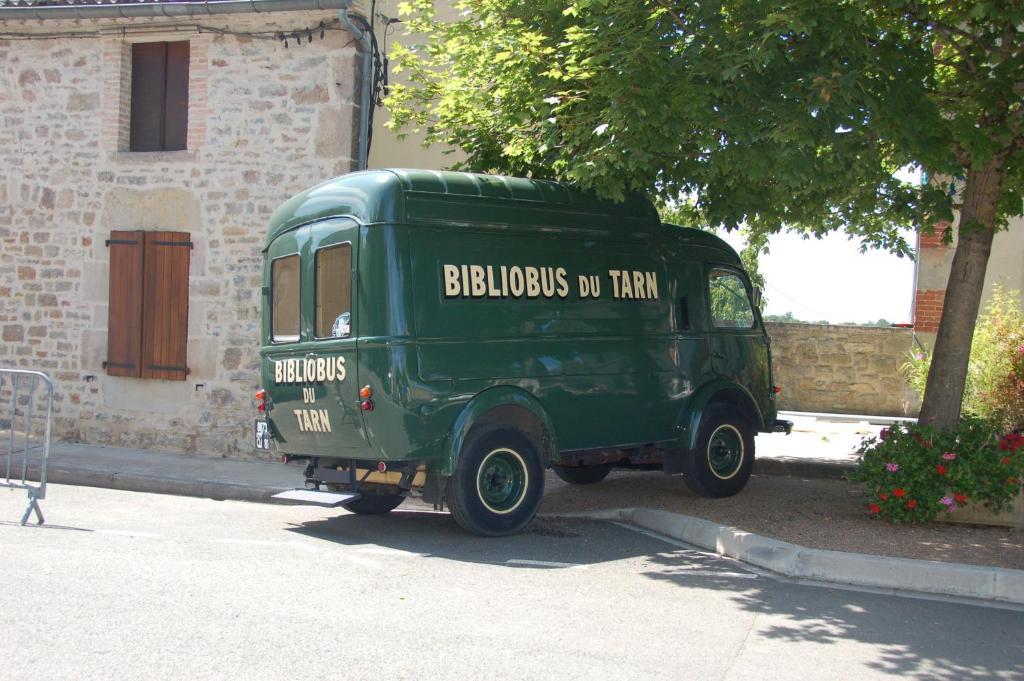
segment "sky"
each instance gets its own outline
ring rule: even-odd
[[[759,268],[766,281],[764,295],[766,302],[765,314],[783,315],[790,311],[798,319],[806,321],[826,320],[832,323],[873,322],[883,318],[893,323],[911,323],[911,306],[914,289],[914,262],[908,258],[900,258],[887,252],[870,249],[862,254],[859,250],[859,242],[848,240],[843,233],[834,233],[822,239],[802,239],[799,235],[785,233],[770,238],[770,254],[760,256]],[[735,232],[722,236],[736,248],[742,248],[742,239]],[[904,236],[913,245],[914,234],[908,231]]]

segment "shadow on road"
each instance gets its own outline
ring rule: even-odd
[[[607,522],[539,517],[525,534],[491,540],[472,536],[459,529],[447,514],[416,511],[397,511],[384,517],[347,515],[295,525],[289,531],[345,546],[404,551],[428,558],[532,569],[561,569],[629,561],[626,571],[679,588],[678,597],[687,600],[687,590],[725,591],[740,609],[759,615],[749,636],[768,641],[809,643],[833,647],[840,659],[859,643],[881,651],[867,666],[880,674],[932,681],[1024,678],[1024,614],[1016,611],[791,583],[748,570],[742,563],[694,549],[684,548]]]
[[[732,600],[743,609],[766,617],[751,635],[770,640],[836,645],[854,642],[875,646],[883,652],[868,666],[880,673],[931,681],[1024,678],[1024,612],[822,587],[815,587],[744,574],[736,562],[696,551],[681,550],[652,556],[645,576],[684,588],[732,592]],[[949,644],[956,637],[955,647]]]
[[[396,511],[384,516],[362,516],[347,514],[327,519],[307,522],[288,529],[299,534],[348,546],[376,546],[419,554],[429,557],[468,562],[507,565],[511,567],[552,569],[603,563],[656,553],[668,548],[663,542],[609,523],[595,521],[538,517],[524,533],[504,538],[482,538],[467,533],[457,526],[448,514],[416,511]]]
[[[61,525],[47,524],[45,523],[41,525],[35,523],[34,520],[24,525],[16,521],[0,521],[0,526],[21,527],[43,530],[63,530],[85,532],[94,532],[93,529]]]

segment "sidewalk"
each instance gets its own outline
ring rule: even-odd
[[[302,486],[304,480],[300,464],[289,465],[273,462],[227,459],[160,451],[68,443],[52,443],[48,468],[48,482],[54,484],[72,484],[133,491],[251,502],[271,502],[270,497],[277,492]]]
[[[302,464],[286,465],[276,462],[216,458],[207,456],[139,449],[56,442],[51,445],[48,479],[53,484],[73,484],[136,491],[267,503],[270,496],[279,491],[303,486]],[[755,474],[835,479],[841,479],[856,463],[856,446],[865,433],[876,433],[879,428],[861,422],[847,423],[820,420],[809,416],[791,413],[785,416],[795,422],[792,435],[764,434],[757,436]]]
[[[740,496],[719,500],[701,499],[686,492],[677,479],[655,473],[621,472],[598,485],[568,486],[550,475],[541,513],[561,515],[588,514],[594,517],[620,518],[699,546],[793,576],[867,586],[950,594],[1024,604],[1024,569],[1024,560],[1024,534],[993,528],[952,527],[935,524],[921,528],[896,527],[866,518],[855,490],[838,480],[855,467],[857,447],[864,436],[877,434],[882,425],[857,418],[845,422],[805,414],[785,414],[795,424],[792,435],[765,434],[757,436],[754,480]],[[49,483],[83,485],[124,490],[267,503],[276,492],[303,486],[303,465],[249,460],[235,460],[167,452],[67,443],[52,443],[48,471]],[[828,564],[831,574],[807,566]],[[641,495],[648,509],[633,509]],[[775,558],[765,561],[766,546]],[[421,503],[414,500],[404,506],[411,508]],[[986,565],[963,565],[962,560]]]

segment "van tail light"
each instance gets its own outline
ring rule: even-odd
[[[362,400],[369,400],[373,395],[373,390],[368,384],[359,390],[359,395]]]
[[[257,402],[256,407],[259,412],[264,413],[266,412],[267,405],[266,402],[267,394],[264,389],[258,389],[255,394],[255,398]]]
[[[361,411],[372,412],[374,408],[374,404],[372,400],[363,400],[360,404]]]

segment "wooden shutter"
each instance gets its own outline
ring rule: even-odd
[[[141,376],[141,354],[143,287],[143,265],[144,239],[142,231],[113,231],[108,242],[110,259],[109,280],[108,334],[106,370],[109,375],[137,377]]]
[[[172,380],[185,380],[187,376],[187,346],[189,267],[191,249],[190,234],[181,232],[146,232],[145,239],[143,320],[142,329],[142,377]]]
[[[166,84],[164,113],[165,117],[163,145],[163,150],[185,150],[187,145],[189,63],[189,41],[166,42]]]
[[[163,149],[166,63],[166,43],[156,42],[154,43],[137,43],[132,45],[132,73],[130,127],[130,151],[158,151]]]

